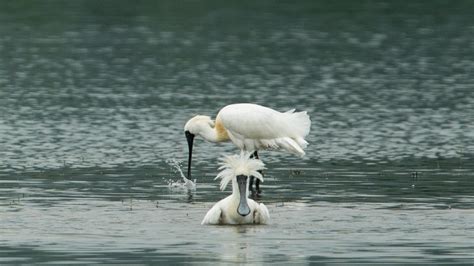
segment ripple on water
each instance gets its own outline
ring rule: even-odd
[[[103,4],[62,1],[25,5],[20,1],[2,1],[0,11],[0,163],[0,263],[53,263],[176,264],[194,262],[205,264],[325,263],[465,263],[472,264],[474,251],[473,207],[474,95],[472,88],[473,58],[471,1],[435,2],[429,9],[420,1],[399,4],[392,2],[356,5],[339,0],[337,5],[311,1],[288,5],[282,2],[209,6],[204,3],[188,3],[188,7],[169,4],[126,3],[121,1],[105,10]],[[263,195],[258,199],[269,207],[272,221],[270,226],[220,227],[200,227],[199,223],[209,208],[229,193],[220,191],[215,180],[219,155],[237,152],[231,144],[211,145],[196,139],[192,171],[197,180],[197,190],[170,190],[168,180],[183,182],[183,174],[173,171],[167,160],[185,161],[188,152],[182,126],[194,114],[214,115],[223,105],[236,102],[256,102],[284,111],[294,108],[308,111],[313,121],[306,157],[302,159],[276,152],[262,152],[261,157],[267,165]],[[444,10],[434,14],[429,10]]]

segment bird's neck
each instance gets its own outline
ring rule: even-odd
[[[224,131],[225,134],[223,134],[223,132],[216,127],[206,126],[201,130],[200,135],[206,140],[212,142],[221,142],[225,141],[229,139],[226,132]]]

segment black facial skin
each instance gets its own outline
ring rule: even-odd
[[[189,132],[190,131],[185,131],[185,135],[187,140],[189,151],[188,163],[188,167],[187,178],[190,179],[191,179],[191,166],[192,156],[193,142],[195,135]]]

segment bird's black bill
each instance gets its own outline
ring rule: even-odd
[[[187,140],[189,152],[188,163],[187,179],[191,179],[191,168],[192,154],[193,144],[194,136],[196,136],[188,131],[185,131],[185,135]]]
[[[239,175],[235,178],[237,178],[238,187],[240,195],[240,200],[239,205],[237,211],[239,215],[243,216],[247,216],[251,212],[247,202],[247,181],[248,177],[243,175]]]

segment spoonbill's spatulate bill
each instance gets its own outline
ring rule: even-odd
[[[184,128],[189,150],[188,165],[188,178],[191,179],[191,166],[194,136],[198,135],[210,142],[218,142],[231,141],[243,151],[255,152],[262,149],[283,149],[291,153],[301,156],[305,154],[304,149],[308,144],[305,139],[309,132],[311,123],[310,119],[307,112],[295,112],[292,110],[285,112],[280,112],[260,105],[244,103],[227,105],[219,111],[214,122],[209,116],[198,115],[192,118],[186,123]]]
[[[249,158],[250,154],[242,152],[240,156],[236,155],[232,156],[226,156],[223,160],[222,166],[218,169],[223,169],[216,178],[222,179],[220,187],[223,191],[231,180],[233,191],[231,195],[218,202],[208,211],[201,224],[254,224],[264,224],[268,223],[270,218],[268,210],[263,203],[258,203],[253,200],[248,198],[249,184],[248,179],[253,176],[263,181],[263,178],[259,171],[264,169],[264,164],[260,160]]]

